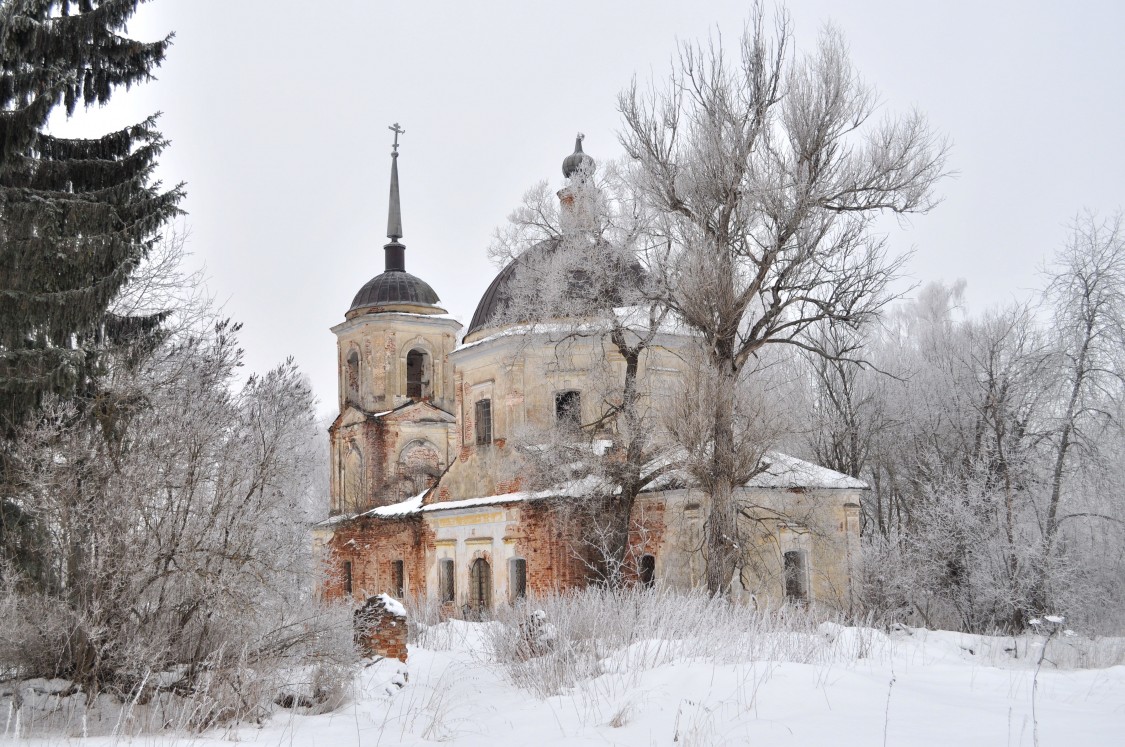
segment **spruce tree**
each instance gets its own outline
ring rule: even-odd
[[[143,0],[0,0],[0,434],[8,439],[48,392],[67,397],[90,389],[100,366],[99,352],[116,339],[152,332],[160,318],[119,318],[107,313],[107,308],[159,236],[158,231],[175,213],[183,194],[181,186],[165,190],[152,176],[159,154],[167,144],[156,127],[155,116],[121,130],[90,139],[64,138],[48,134],[48,118],[61,107],[68,118],[81,108],[105,104],[116,89],[147,81],[163,59],[172,37],[143,43],[126,37],[126,24]]]

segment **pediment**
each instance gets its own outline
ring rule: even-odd
[[[365,422],[368,418],[368,414],[354,405],[348,403],[332,424],[332,429],[336,429],[351,426]]]
[[[390,422],[401,422],[405,421],[414,422],[431,422],[452,423],[456,422],[455,416],[425,401],[415,401],[407,404],[381,415],[381,419]]]
[[[330,429],[335,430],[374,421],[396,424],[402,422],[456,423],[455,416],[429,403],[430,402],[411,402],[389,411],[374,413],[367,412],[353,404],[347,404],[344,409],[333,423]]]

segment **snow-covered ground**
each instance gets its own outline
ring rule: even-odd
[[[839,745],[981,746],[1033,744],[1037,720],[1039,745],[1125,745],[1125,666],[1078,668],[1084,657],[1100,656],[1088,641],[1080,649],[1063,638],[1055,639],[1034,685],[1042,638],[991,638],[904,628],[889,634],[823,623],[812,633],[769,633],[793,638],[772,650],[790,652],[806,663],[691,655],[693,647],[682,642],[642,639],[614,651],[596,664],[599,673],[545,699],[515,686],[492,652],[498,624],[449,621],[425,630],[424,646],[411,646],[408,664],[382,660],[363,670],[354,699],[334,713],[311,716],[282,713],[260,728],[248,726],[196,736],[161,735],[135,738],[132,743],[170,745],[252,744],[313,746],[454,744],[461,745]],[[19,744],[96,746],[127,742],[106,737],[85,739],[18,739]],[[1119,661],[1122,641],[1102,642]]]

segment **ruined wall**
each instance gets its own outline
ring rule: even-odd
[[[326,598],[337,599],[346,597],[344,563],[350,561],[352,570],[352,598],[365,599],[379,593],[395,594],[392,561],[403,560],[405,595],[424,595],[426,591],[426,550],[433,545],[432,533],[420,515],[395,519],[358,518],[340,522],[333,527],[331,536],[326,543],[331,571],[322,590]]]
[[[391,609],[382,595],[369,597],[363,607],[355,611],[356,640],[364,656],[392,658],[404,662],[408,659],[407,642],[407,620],[404,614],[398,614],[399,610]]]
[[[585,425],[597,421],[607,406],[622,390],[626,363],[607,342],[596,337],[581,337],[565,341],[511,334],[484,339],[455,351],[451,358],[454,365],[454,411],[458,419],[456,451],[462,465],[448,479],[448,498],[439,495],[435,500],[452,500],[501,494],[517,489],[518,465],[509,464],[503,448],[514,436],[528,437],[527,428],[549,428],[556,420],[556,397],[565,392],[580,392],[580,419]],[[677,376],[684,362],[669,349],[655,345],[643,356],[638,374],[642,393],[656,386],[668,387],[669,376]],[[476,403],[484,398],[491,401],[493,444],[481,447],[476,444]],[[644,408],[657,403],[641,403]]]
[[[519,522],[511,528],[511,535],[517,555],[527,560],[527,582],[529,594],[541,595],[584,586],[590,573],[590,568],[572,531],[567,531],[566,523],[550,501],[542,501],[521,505]]]

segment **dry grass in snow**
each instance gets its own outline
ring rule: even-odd
[[[845,625],[818,612],[786,609],[763,613],[694,595],[589,592],[504,609],[490,622],[441,621],[436,609],[412,608],[410,661],[378,661],[362,671],[352,700],[332,714],[298,715],[280,710],[269,723],[191,737],[162,734],[135,743],[212,745],[236,741],[267,745],[677,745],[767,744],[772,745],[1033,745],[1118,745],[1125,730],[1125,641],[1066,636],[990,637],[902,628],[890,630]],[[68,739],[13,740],[20,744],[61,745]],[[110,737],[75,741],[97,747],[115,743]],[[538,623],[527,622],[537,608],[545,613]]]

